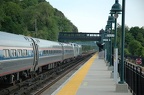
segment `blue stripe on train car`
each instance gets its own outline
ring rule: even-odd
[[[4,59],[3,58],[3,52],[4,51],[0,50],[0,60]]]

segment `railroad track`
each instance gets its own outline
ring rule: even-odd
[[[79,63],[75,65],[69,69],[65,72],[63,73],[55,79],[50,83],[48,84],[44,87],[35,93],[33,94],[35,95],[39,95],[45,91],[45,90],[49,88],[59,80],[62,78],[71,71],[78,66],[85,63],[91,56],[84,58],[84,60],[80,60],[77,62],[75,63]]]
[[[85,63],[91,56],[91,54],[86,55],[86,54],[81,58],[77,59],[76,61],[72,61],[66,64],[64,64],[60,66],[48,71],[41,74],[37,75],[34,77],[30,79],[28,79],[20,83],[14,85],[10,87],[4,89],[0,91],[0,95],[39,95],[43,92],[50,87],[60,79],[66,75],[68,73],[79,65]]]

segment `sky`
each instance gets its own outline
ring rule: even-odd
[[[110,16],[110,13],[109,15],[112,6],[115,2],[115,0],[46,0],[55,8],[56,8],[62,12],[67,18],[68,19],[77,27],[79,32],[85,32],[94,33],[98,33],[101,29],[105,29],[106,23],[107,25],[108,16]],[[125,16],[125,23],[129,28],[137,26],[140,27],[144,26],[144,0],[124,0],[126,1]],[[119,15],[117,21],[121,26],[121,24],[122,18],[121,20],[122,15]],[[119,0],[119,2],[122,6],[122,0]]]

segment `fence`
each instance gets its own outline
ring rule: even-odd
[[[124,69],[125,71],[124,75],[125,81],[128,85],[130,90],[133,94],[134,95],[144,95],[144,72],[143,72],[141,67],[137,65],[133,64],[130,63],[125,61]],[[120,71],[120,67],[119,65],[119,69]]]
[[[135,63],[137,58],[139,58],[140,56],[129,55],[125,55],[125,58],[129,59],[133,62]],[[142,64],[140,65],[144,66],[144,57],[142,57],[141,56],[142,62]]]

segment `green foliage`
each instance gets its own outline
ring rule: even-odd
[[[22,14],[22,10],[19,5],[15,4],[17,3],[9,2],[8,2],[2,5],[3,7],[3,14],[4,12],[3,17],[3,21],[1,21],[1,30],[5,31],[9,31],[10,32],[15,33],[16,30],[18,32],[16,33],[20,33],[24,31],[21,29],[23,29],[22,25],[23,27],[22,20],[24,19],[21,18]]]
[[[129,50],[125,48],[124,51],[125,55],[130,55],[130,54]]]
[[[38,4],[38,0],[21,0],[20,4],[22,8],[26,8],[32,6],[36,6],[34,5]]]
[[[134,38],[131,33],[127,32],[126,31],[125,38],[125,46],[128,47],[130,42],[134,39]]]
[[[54,8],[45,0],[3,0],[1,1],[0,2],[0,14],[1,12],[0,19],[0,31],[4,31],[13,33],[26,35],[41,38],[51,40],[57,40],[58,34],[60,32],[68,32],[66,31],[73,32],[78,32],[78,31],[77,27],[72,24],[64,15],[62,12]]]
[[[132,27],[129,29],[128,27],[124,27],[126,28],[125,31],[125,47],[124,51],[126,55],[131,55],[140,56],[144,57],[144,28],[142,28],[144,27],[140,28],[136,26],[137,27]],[[118,44],[119,52],[121,48],[121,26],[118,26],[117,30],[118,28],[118,43],[117,41]]]
[[[141,47],[137,49],[137,54],[135,55],[139,56],[144,57],[144,47]]]
[[[135,40],[132,40],[129,44],[128,49],[131,53],[133,55],[137,55],[138,53],[138,49],[142,47],[139,41]]]

